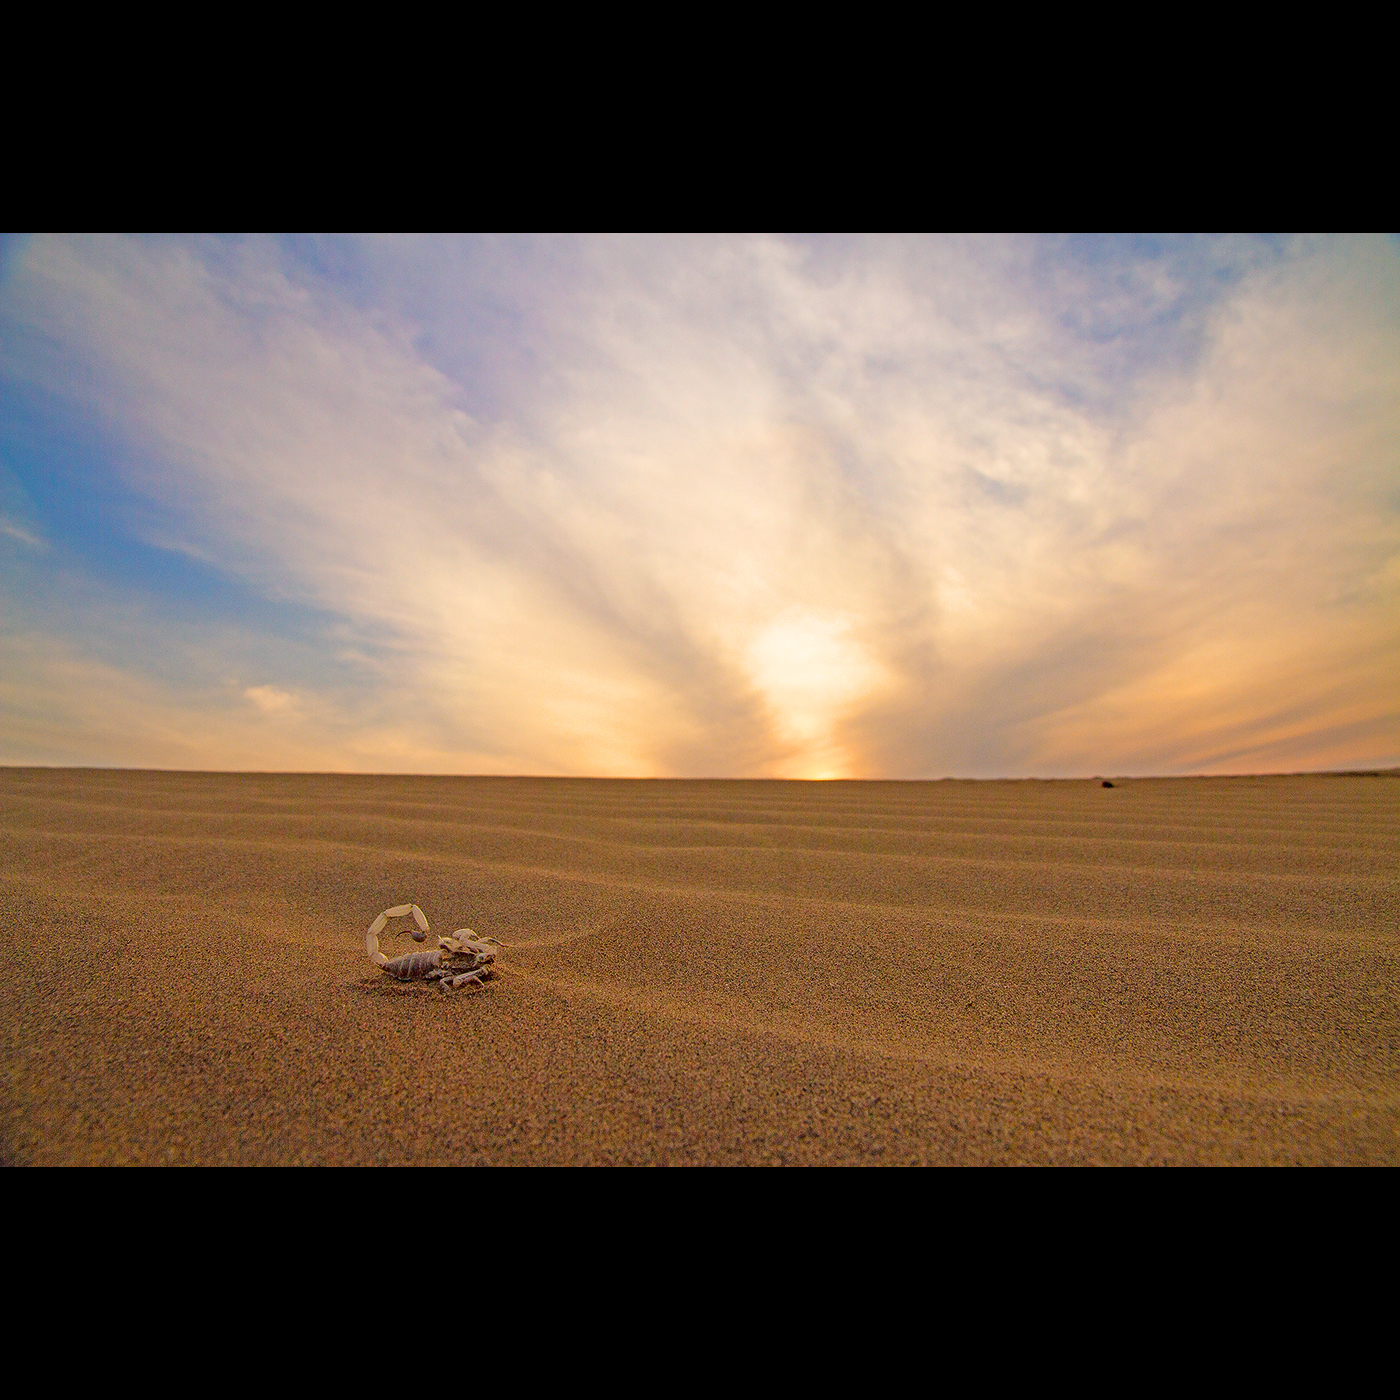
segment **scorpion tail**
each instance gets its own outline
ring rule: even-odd
[[[413,932],[414,940],[421,941],[426,935],[429,923],[418,906],[412,903],[395,906],[378,915],[366,932],[366,952],[371,961],[382,968],[390,961],[379,949],[378,936],[384,929],[389,919],[407,916],[411,914],[417,927]]]

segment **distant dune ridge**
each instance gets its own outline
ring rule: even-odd
[[[624,780],[225,774],[0,768],[0,874],[5,902],[3,1161],[8,1164],[227,1163],[419,1164],[1266,1163],[1395,1164],[1400,1158],[1400,774],[1054,781],[833,782]],[[488,991],[389,984],[365,958],[365,928],[379,911],[414,900],[439,934],[465,925],[504,944]]]

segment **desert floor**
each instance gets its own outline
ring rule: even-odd
[[[1391,775],[1099,781],[786,783],[197,774],[0,768],[0,888],[4,897],[3,1056],[0,1157],[6,1164],[1236,1163],[1393,1164],[1400,1160],[1400,777]],[[498,979],[482,992],[390,983],[367,962],[363,931],[381,909],[416,900],[439,934],[464,926],[502,941]],[[417,945],[385,934],[390,956]]]

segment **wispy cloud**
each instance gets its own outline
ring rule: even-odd
[[[39,537],[0,516],[0,534],[35,549],[41,549],[45,548],[44,541]]]
[[[4,371],[11,385],[111,434],[103,471],[138,503],[111,527],[200,563],[274,604],[323,618],[314,658],[194,693],[158,672],[162,629],[134,622],[119,682],[74,630],[54,639],[71,658],[62,676],[24,654],[5,703],[22,709],[60,685],[70,714],[41,742],[8,725],[7,762],[51,751],[65,722],[92,761],[267,767],[823,776],[1231,770],[1400,761],[1399,259],[1387,240],[1091,246],[1031,242],[749,240],[222,242],[33,239],[15,258],[3,290]],[[124,740],[75,697],[101,686],[125,696]],[[14,635],[41,649],[33,616]]]

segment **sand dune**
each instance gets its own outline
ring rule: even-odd
[[[1394,1163],[1400,1160],[1400,779],[1395,775],[1075,782],[805,783],[237,775],[0,769],[0,870],[5,906],[3,1161],[27,1163]],[[364,958],[363,930],[380,909],[414,899],[441,933],[465,925],[505,943],[492,989],[451,993],[386,983]]]

